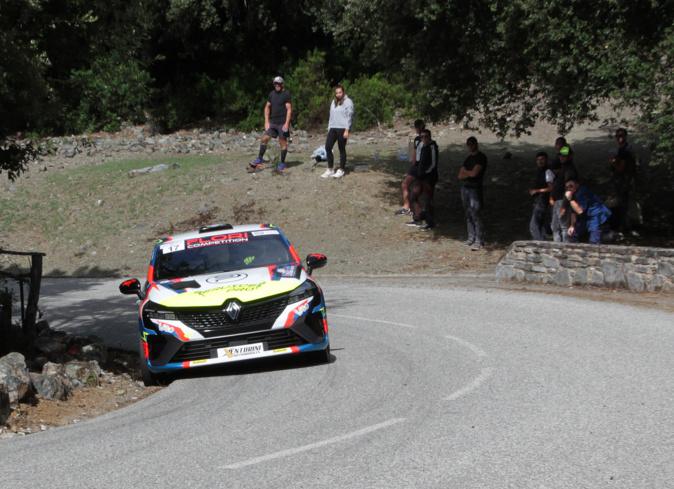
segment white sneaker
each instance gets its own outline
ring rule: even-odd
[[[321,178],[328,178],[332,176],[334,176],[335,171],[332,169],[328,168],[322,175],[321,173]]]
[[[340,169],[337,169],[331,176],[334,178],[339,178],[343,177],[345,173],[344,170]]]

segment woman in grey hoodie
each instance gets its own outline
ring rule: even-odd
[[[335,97],[331,103],[327,139],[326,137],[325,149],[327,153],[328,169],[320,176],[323,178],[339,178],[343,177],[345,173],[346,157],[346,145],[353,120],[354,110],[354,106],[352,100],[346,95],[342,85],[335,86]],[[340,155],[340,167],[335,172],[334,167],[334,159],[332,150],[336,141],[337,142]]]

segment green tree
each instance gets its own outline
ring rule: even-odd
[[[0,2],[0,174],[4,172],[12,180],[23,172],[34,155],[34,147],[29,143],[19,143],[13,137],[18,131],[33,130],[43,123],[47,112],[45,108],[49,103],[49,87],[44,78],[44,74],[47,64],[31,35],[35,28],[34,20],[39,14],[39,8],[32,2],[15,0]]]
[[[501,134],[525,132],[540,119],[546,119],[558,125],[561,132],[566,132],[577,122],[594,118],[597,106],[606,101],[635,108],[641,112],[642,127],[658,149],[666,151],[671,132],[672,28],[674,21],[674,1],[599,0],[594,2],[549,0],[448,0],[411,0],[402,4],[392,0],[350,1],[325,0],[317,9],[317,18],[324,19],[323,28],[332,34],[341,48],[358,64],[390,74],[402,74],[424,114],[433,118],[450,117],[460,119],[479,114],[485,124]]]

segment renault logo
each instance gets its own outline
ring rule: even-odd
[[[238,302],[234,301],[233,301],[229,303],[225,309],[225,311],[231,319],[232,321],[236,321],[240,313],[241,309],[241,307]]]

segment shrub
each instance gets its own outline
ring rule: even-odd
[[[262,125],[263,96],[258,88],[265,85],[253,75],[249,78],[239,70],[234,69],[235,74],[223,81],[211,78],[208,74],[201,73],[181,81],[176,85],[167,87],[162,90],[162,101],[153,113],[154,122],[163,130],[174,130],[189,124],[202,121],[207,118],[234,124],[241,130],[251,130]]]
[[[327,80],[325,72],[325,52],[314,50],[308,54],[306,58],[300,61],[286,78],[286,87],[291,92],[295,126],[306,129],[315,127],[327,122],[329,115],[329,106],[331,98],[331,87]]]
[[[101,129],[112,131],[120,128],[122,122],[143,123],[145,119],[144,111],[149,105],[151,94],[151,77],[139,62],[117,53],[111,53],[106,56],[97,58],[89,68],[72,71],[71,80],[79,94],[79,104],[70,114],[68,129],[79,132]]]
[[[395,113],[396,109],[410,109],[413,104],[413,96],[403,85],[387,80],[383,74],[376,74],[372,76],[361,77],[352,82],[344,81],[345,91],[354,102],[356,115],[354,122],[354,130],[363,130],[379,124],[387,124],[391,122]]]

